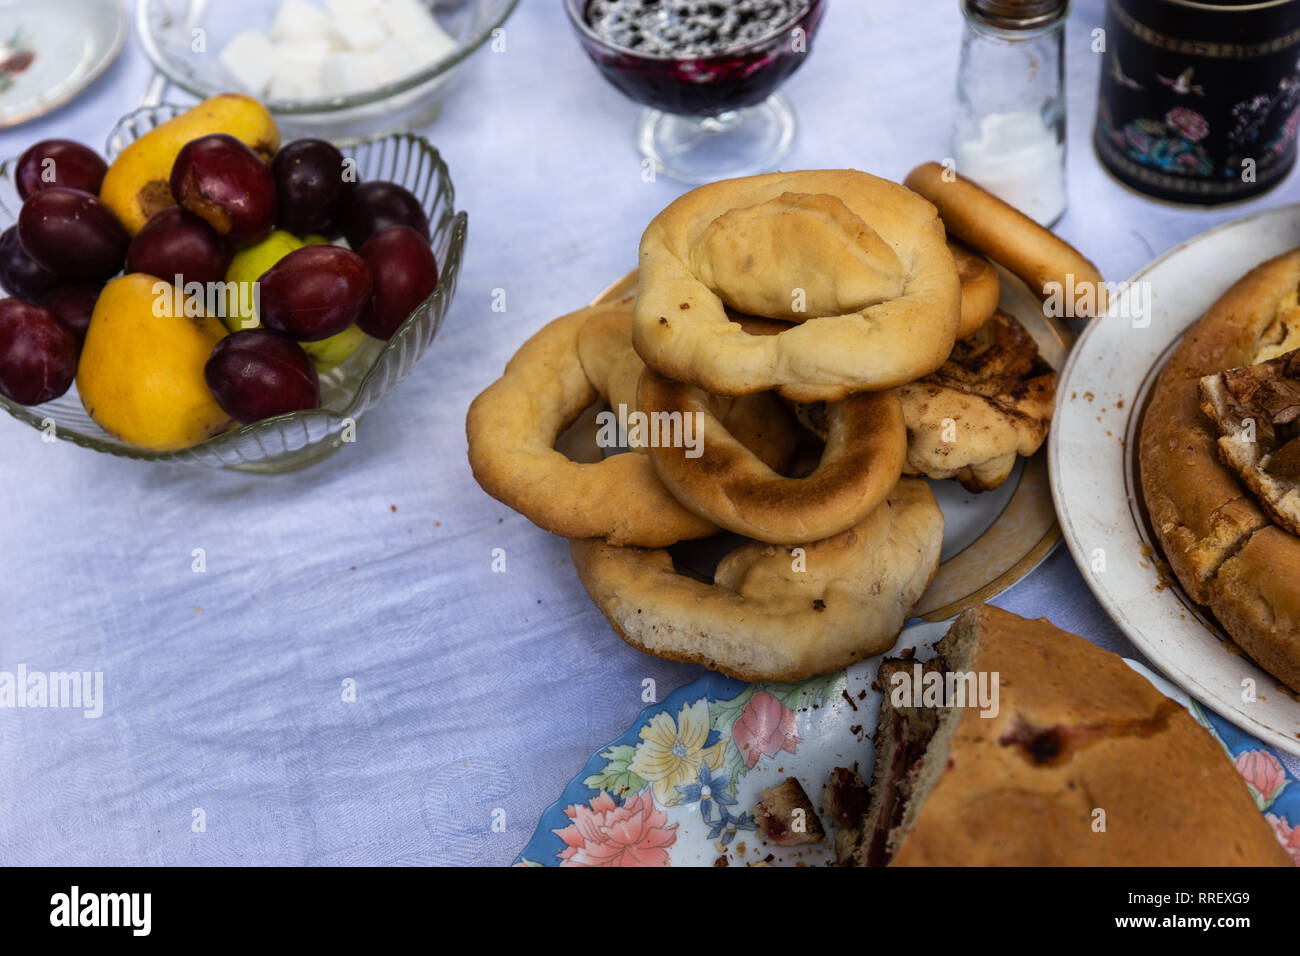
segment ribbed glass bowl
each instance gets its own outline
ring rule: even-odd
[[[495,35],[519,0],[439,0],[434,4],[439,24],[456,40],[457,46],[438,61],[387,84],[354,94],[306,99],[262,99],[285,133],[295,136],[314,136],[338,141],[385,132],[426,126],[436,113],[466,59]],[[220,61],[218,53],[235,34],[247,29],[267,30],[283,0],[136,0],[136,28],[142,50],[168,82],[202,98],[240,88]],[[203,44],[195,44],[196,31],[202,31]]]
[[[455,210],[453,188],[448,171],[438,151],[424,138],[408,134],[395,134],[343,147],[344,154],[355,158],[360,180],[388,180],[403,185],[419,199],[429,219],[440,279],[434,292],[416,308],[388,342],[370,338],[350,359],[320,377],[322,407],[284,415],[243,426],[178,452],[156,452],[135,447],[110,436],[88,416],[74,386],[62,397],[38,406],[21,406],[0,395],[4,409],[21,421],[92,450],[134,459],[263,473],[282,473],[298,470],[322,460],[353,439],[357,421],[381,401],[408,375],[432,343],[450,306],[456,286],[467,232],[467,214]],[[184,111],[186,107],[164,105],[139,110],[120,119],[108,139],[106,153],[110,161],[127,145],[161,123]],[[22,204],[13,179],[16,158],[0,163],[0,230],[15,222]]]

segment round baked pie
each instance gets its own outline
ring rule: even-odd
[[[859,825],[835,843],[850,863],[873,866],[1288,866],[1289,858],[1221,744],[1185,710],[1117,656],[1044,620],[1030,621],[988,605],[964,611],[936,647],[931,661],[885,659],[875,681],[883,696],[875,737],[870,801]],[[966,706],[927,706],[921,700],[918,678],[966,692]]]
[[[1294,690],[1300,690],[1300,540],[1294,522],[1300,482],[1300,364],[1295,351],[1300,348],[1300,252],[1299,248],[1262,264],[1240,279],[1191,327],[1160,373],[1142,422],[1139,448],[1142,490],[1153,530],[1177,578],[1191,599],[1208,607],[1231,638],[1262,667]]]

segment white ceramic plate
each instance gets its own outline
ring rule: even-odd
[[[1259,263],[1300,244],[1300,204],[1253,215],[1218,227],[1181,244],[1140,271],[1130,282],[1149,283],[1151,302],[1149,322],[1111,316],[1090,322],[1072,351],[1058,388],[1058,406],[1047,444],[1052,493],[1066,543],[1095,596],[1130,639],[1173,681],[1251,734],[1290,753],[1300,753],[1300,701],[1276,679],[1255,666],[1173,582],[1171,574],[1162,579],[1157,566],[1158,547],[1145,518],[1135,464],[1141,416],[1153,381],[1185,330],[1244,273]],[[1258,699],[1250,703],[1243,699],[1246,680],[1252,681]]]
[[[26,122],[66,103],[90,85],[106,70],[123,48],[128,20],[122,0],[0,0],[0,128]]]

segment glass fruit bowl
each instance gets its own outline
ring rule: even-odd
[[[455,47],[429,65],[376,87],[356,93],[300,99],[282,99],[245,90],[267,106],[287,138],[310,136],[345,141],[382,132],[426,126],[436,113],[461,65],[481,46],[492,38],[517,5],[519,0],[423,0],[435,12],[438,23],[455,42]],[[141,48],[166,81],[200,98],[242,88],[218,57],[228,41],[243,30],[268,30],[283,0],[137,0],[135,20]]]
[[[437,288],[411,314],[388,342],[370,338],[345,362],[320,376],[322,408],[294,412],[240,427],[180,451],[157,452],[132,446],[109,435],[87,415],[74,385],[65,395],[37,406],[22,406],[0,395],[0,402],[11,415],[46,433],[96,451],[134,459],[266,473],[282,473],[298,470],[320,461],[354,439],[358,420],[387,396],[424,355],[440,327],[453,298],[467,234],[467,215],[455,209],[453,188],[446,165],[437,150],[424,138],[408,134],[394,134],[339,148],[355,159],[360,180],[391,180],[413,192],[428,216],[439,273]],[[132,141],[185,110],[181,105],[143,108],[120,119],[109,137],[105,154],[110,161]],[[0,230],[12,226],[22,205],[14,180],[16,158],[0,163]]]

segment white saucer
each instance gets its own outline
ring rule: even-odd
[[[122,50],[127,30],[127,12],[119,0],[0,0],[0,128],[30,121],[70,101],[99,78]]]

